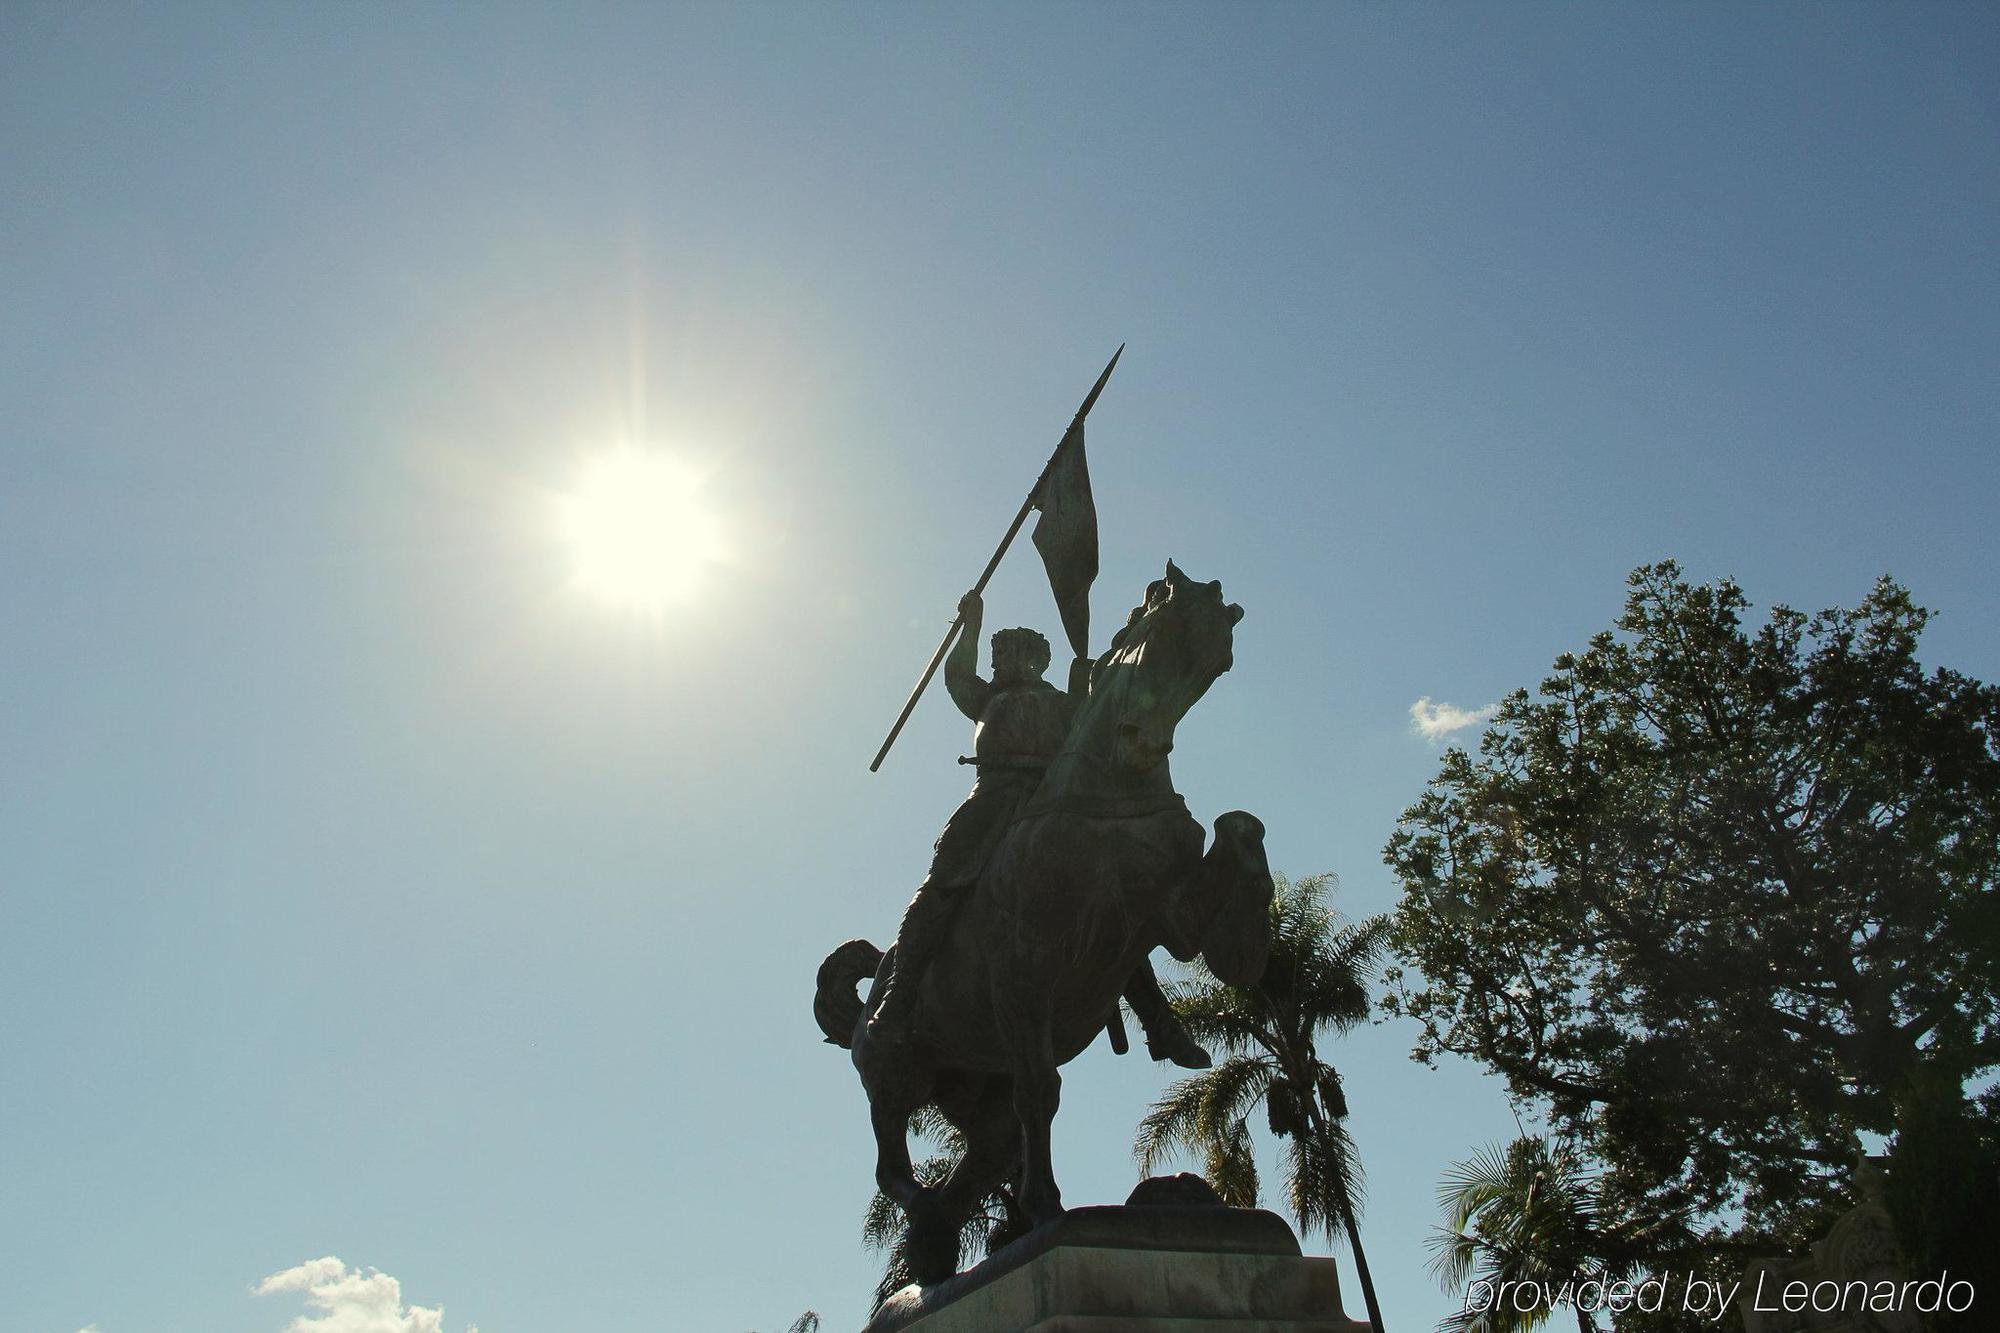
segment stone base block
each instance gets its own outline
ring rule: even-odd
[[[867,1327],[866,1333],[1260,1333],[1299,1330],[1315,1333],[1369,1333],[1369,1325],[1345,1317],[1333,1260],[1302,1257],[1296,1238],[1282,1218],[1262,1210],[1156,1206],[1079,1208],[1020,1239],[975,1268],[928,1289],[908,1288],[891,1298]]]

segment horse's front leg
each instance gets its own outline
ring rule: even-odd
[[[1177,959],[1189,961],[1199,954],[1217,978],[1231,985],[1252,985],[1262,974],[1272,942],[1269,909],[1275,887],[1263,847],[1263,823],[1245,812],[1232,811],[1217,818],[1213,843],[1189,876],[1167,891],[1167,911],[1162,919],[1162,942]]]

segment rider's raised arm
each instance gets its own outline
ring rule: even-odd
[[[979,637],[983,619],[983,603],[978,593],[968,593],[958,604],[964,627],[945,661],[944,676],[947,690],[959,710],[974,722],[979,721],[991,692],[991,684],[977,675]]]

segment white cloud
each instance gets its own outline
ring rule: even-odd
[[[337,1257],[325,1256],[266,1277],[253,1289],[258,1296],[289,1292],[303,1293],[308,1305],[320,1313],[316,1316],[301,1315],[285,1326],[283,1333],[443,1333],[443,1307],[404,1306],[398,1279],[376,1270],[350,1269]],[[477,1333],[476,1327],[468,1326],[467,1333]]]
[[[1470,710],[1446,703],[1435,703],[1429,696],[1424,696],[1411,705],[1409,710],[1414,729],[1428,740],[1438,740],[1452,733],[1485,721],[1496,713],[1498,704]]]

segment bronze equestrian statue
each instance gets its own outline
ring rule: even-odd
[[[1018,628],[998,631],[992,639],[993,680],[977,676],[977,640],[983,621],[983,599],[974,591],[958,603],[964,629],[945,664],[945,684],[951,699],[975,725],[974,756],[959,761],[975,765],[976,783],[938,838],[930,871],[905,911],[868,1025],[871,1038],[879,1042],[905,1038],[916,987],[900,981],[924,975],[957,909],[1014,817],[1034,793],[1067,737],[1079,699],[1088,692],[1092,662],[1082,657],[1072,664],[1068,694],[1042,679],[1051,659],[1047,639],[1032,629]],[[1146,1031],[1150,1055],[1190,1069],[1208,1068],[1211,1056],[1191,1039],[1161,992],[1149,961],[1143,960],[1126,986],[1125,997]]]
[[[1246,985],[1260,977],[1269,951],[1272,883],[1263,852],[1261,822],[1241,811],[1219,816],[1211,846],[1172,785],[1167,761],[1178,722],[1232,661],[1233,629],[1243,610],[1223,602],[1220,583],[1195,583],[1170,562],[1107,651],[1090,669],[1087,697],[1075,700],[1065,739],[1032,788],[1010,794],[1008,816],[989,827],[977,812],[976,879],[932,922],[929,965],[907,970],[863,940],[835,949],[820,969],[814,1013],[829,1040],[849,1048],[870,1101],[879,1187],[906,1212],[911,1273],[926,1286],[956,1270],[959,1225],[1002,1178],[1019,1170],[1019,1202],[1032,1226],[1050,1222],[1063,1211],[1050,1160],[1050,1127],[1060,1098],[1060,1067],[1080,1053],[1109,1022],[1157,946],[1185,961],[1200,955],[1218,979]],[[944,1183],[925,1189],[914,1177],[906,1133],[911,1114],[931,1103],[963,1133],[967,1151]],[[926,891],[955,873],[956,840],[948,832]],[[869,1022],[891,991],[905,994],[880,1030]],[[854,988],[872,975],[875,980],[865,1003]]]

